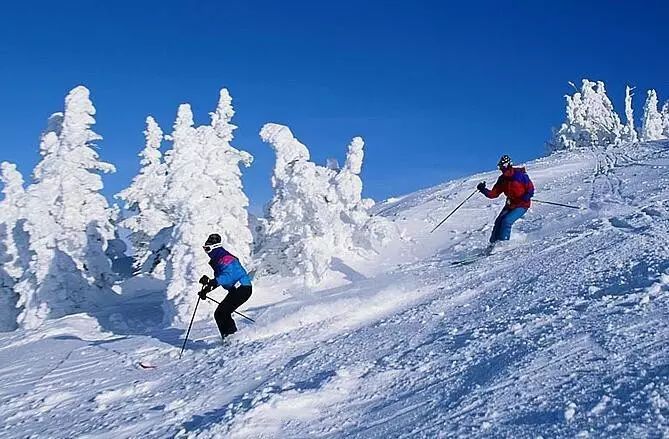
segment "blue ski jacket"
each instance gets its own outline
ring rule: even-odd
[[[219,247],[214,249],[208,254],[210,258],[209,264],[214,271],[214,276],[219,285],[226,289],[233,287],[239,282],[242,285],[251,286],[251,281],[246,271],[236,257],[223,248]]]

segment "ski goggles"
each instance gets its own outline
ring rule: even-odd
[[[203,247],[204,251],[207,253],[211,252],[214,249],[223,247],[223,244],[221,243],[215,243],[217,244],[205,245]]]

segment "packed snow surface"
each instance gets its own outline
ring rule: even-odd
[[[137,277],[120,286],[122,300],[96,314],[77,314],[46,322],[40,329],[0,334],[0,437],[96,438],[429,437],[660,437],[669,435],[669,144],[656,143],[612,150],[563,152],[525,164],[536,186],[536,198],[579,206],[580,210],[537,203],[515,227],[513,239],[486,258],[459,267],[451,264],[483,249],[502,201],[475,196],[433,234],[428,232],[470,193],[480,180],[495,181],[496,172],[464,178],[376,205],[377,214],[394,221],[406,238],[371,258],[336,261],[341,276],[318,290],[290,289],[276,279],[255,281],[253,298],[240,310],[256,320],[256,325],[237,317],[240,332],[222,344],[213,320],[196,322],[182,360],[177,358],[186,327],[162,327],[163,283]]]

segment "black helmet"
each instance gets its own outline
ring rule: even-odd
[[[503,155],[500,159],[498,163],[498,168],[503,169],[512,166],[512,162],[511,158],[507,155]]]
[[[222,242],[221,236],[219,234],[213,233],[215,234],[210,234],[203,246],[203,249],[208,253],[215,248],[217,248],[222,246],[221,242]]]

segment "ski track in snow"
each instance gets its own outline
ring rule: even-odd
[[[475,197],[433,234],[428,231],[468,195],[479,180],[495,181],[495,173],[476,175],[412,194],[380,207],[381,212],[407,230],[407,242],[354,269],[364,274],[351,282],[320,291],[286,296],[259,281],[255,292],[261,307],[249,302],[246,312],[258,320],[256,326],[237,318],[241,331],[225,344],[220,342],[213,319],[195,323],[184,359],[178,360],[183,328],[109,330],[120,312],[131,323],[156,310],[147,293],[114,310],[115,317],[76,315],[49,322],[40,331],[7,333],[0,336],[0,437],[96,438],[333,437],[656,437],[669,436],[669,333],[667,297],[669,286],[669,145],[657,144],[635,152],[635,158],[612,162],[613,151],[573,152],[543,158],[527,165],[537,188],[537,198],[589,207],[581,212],[537,204],[514,229],[515,240],[497,249],[493,255],[465,266],[451,266],[451,262],[483,249],[502,201]],[[157,369],[141,369],[140,360],[156,365]]]

